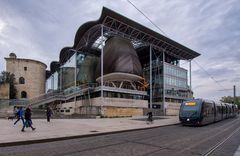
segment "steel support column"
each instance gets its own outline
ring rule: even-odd
[[[103,25],[101,25],[101,97],[103,101],[103,52],[104,54],[103,48],[104,44],[103,46]]]
[[[62,83],[63,79],[62,72],[62,67],[60,65],[60,88],[59,88],[61,92],[62,90]]]
[[[75,59],[75,80],[74,78],[75,84],[75,89],[77,85],[77,52],[76,50],[74,55]]]
[[[189,62],[189,79],[190,91],[192,91],[192,79],[191,72],[192,74],[191,67],[191,59]]]
[[[150,109],[152,109],[152,47],[150,44],[150,82],[149,80],[150,84]]]
[[[163,53],[163,61],[162,59],[163,67],[163,97],[162,102],[163,114],[166,115],[165,106],[165,52],[163,51],[162,55]]]
[[[77,83],[77,52],[75,49],[75,55],[74,53],[75,59],[75,81],[74,79],[75,83],[75,89],[74,93],[76,91]],[[76,102],[77,104],[76,100],[77,102],[76,97],[75,95],[74,100],[75,107],[74,110],[74,114],[76,111]]]

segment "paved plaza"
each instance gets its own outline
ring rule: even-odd
[[[42,142],[47,141],[58,140],[70,138],[104,134],[131,130],[149,128],[176,124],[180,123],[177,116],[155,117],[154,123],[148,125],[146,121],[146,117],[147,116],[143,117],[139,117],[127,118],[112,118],[90,119],[52,119],[49,124],[46,119],[33,119],[33,127],[37,127],[35,131],[33,131],[29,128],[25,129],[25,132],[21,132],[22,124],[20,120],[14,127],[13,125],[14,121],[5,119],[0,119],[1,126],[0,133],[0,146],[17,145],[27,143],[32,143],[40,141]]]

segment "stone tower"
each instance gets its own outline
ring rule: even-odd
[[[6,62],[6,71],[14,74],[15,76],[15,81],[16,85],[15,86],[17,90],[17,96],[16,94],[17,99],[30,99],[38,96],[45,93],[45,88],[46,70],[47,66],[43,63],[42,62],[30,59],[21,58],[17,58],[16,54],[12,53],[10,53],[9,57],[5,58]]]

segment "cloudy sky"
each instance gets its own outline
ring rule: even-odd
[[[199,97],[217,100],[221,97],[227,95],[233,95],[232,90],[219,91],[225,89],[231,89],[235,83],[237,87],[237,92],[240,92],[240,0],[200,0],[196,1],[188,0],[147,0],[143,1],[137,0],[130,0],[169,36],[168,37],[186,46],[195,51],[201,53],[201,56],[195,59],[192,63],[192,84],[195,97]],[[102,6],[105,6],[160,33],[150,22],[125,0],[35,0],[0,0],[0,71],[5,70],[5,62],[4,57],[8,56],[10,52],[14,52],[19,57],[33,59],[41,61],[48,65],[53,60],[58,60],[59,52],[64,46],[72,46],[75,34],[78,28],[85,22],[98,19],[101,13]],[[182,62],[183,67],[188,68],[188,63]],[[207,71],[203,71],[199,65],[203,67]]]

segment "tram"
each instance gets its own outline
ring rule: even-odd
[[[236,104],[222,103],[218,103],[210,100],[200,99],[191,99],[193,100],[184,101],[181,105],[179,113],[179,118],[180,122],[184,125],[204,125],[212,123],[223,120],[229,118],[236,117],[238,112],[238,108]]]

